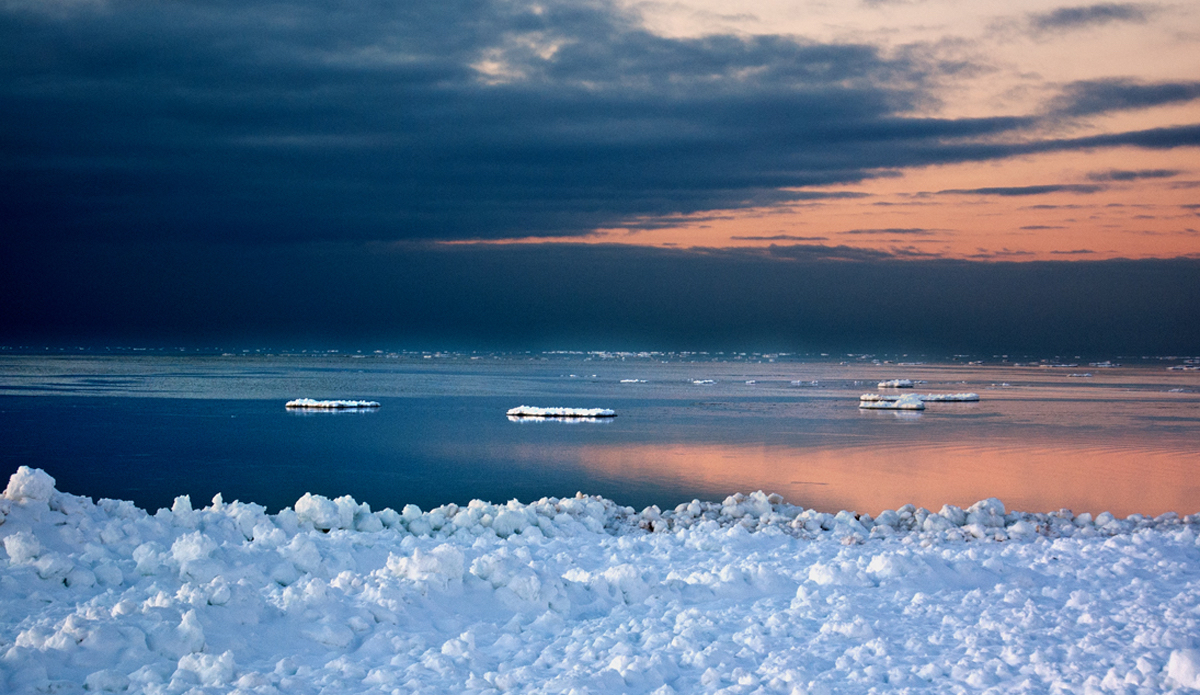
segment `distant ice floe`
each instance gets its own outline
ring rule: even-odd
[[[556,407],[545,408],[522,405],[508,410],[507,415],[513,418],[609,418],[617,416],[615,411],[610,409],[596,408],[591,409]]]
[[[1200,687],[1200,654],[1195,637],[1200,605],[1200,517],[1011,512],[997,499],[933,510],[906,505],[874,515],[804,509],[762,491],[639,511],[597,496],[547,497],[536,501],[374,509],[364,502],[309,493],[275,515],[255,503],[214,499],[195,508],[187,495],[152,513],[127,502],[61,493],[48,473],[21,466],[0,497],[0,693],[370,693],[393,692],[788,693],[938,692],[1193,693]]]
[[[647,380],[643,379],[638,379],[634,378],[632,379],[621,379],[619,383],[647,383]]]
[[[891,379],[893,380],[882,381],[878,383],[878,388],[912,388],[914,385],[914,381],[907,379]]]
[[[975,393],[931,394],[910,394],[902,396],[885,394],[866,393],[860,396],[860,401],[873,402],[893,402],[905,398],[917,398],[924,402],[976,402],[980,400],[979,394]]]
[[[864,409],[910,410],[924,410],[925,406],[924,402],[920,396],[915,394],[896,397],[886,400],[860,400],[859,408]]]
[[[714,384],[717,382],[712,379],[698,379],[692,381],[693,384],[698,385],[709,385]]]
[[[377,408],[381,406],[380,402],[361,400],[318,400],[305,398],[288,401],[285,405],[286,408],[298,409],[316,409],[329,410],[352,409]]]

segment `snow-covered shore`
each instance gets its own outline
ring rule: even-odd
[[[548,498],[536,502],[374,510],[351,499],[305,495],[291,508],[271,516],[259,505],[222,500],[196,510],[186,496],[152,515],[127,502],[89,499],[58,492],[49,474],[22,466],[0,500],[0,692],[294,693],[421,692],[733,693],[992,692],[1187,692],[1200,686],[1200,516],[1145,518],[1008,512],[996,499],[933,513],[908,506],[872,517],[800,509],[763,493],[640,513],[599,497]]]

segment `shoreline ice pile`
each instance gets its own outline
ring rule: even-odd
[[[1200,517],[1010,512],[996,499],[933,512],[908,505],[875,516],[806,510],[762,492],[639,512],[599,497],[547,498],[535,502],[373,510],[365,502],[307,494],[276,515],[253,503],[214,501],[198,510],[185,495],[152,515],[128,502],[79,497],[56,490],[53,477],[22,466],[0,498],[0,692],[281,693],[861,693],[865,692],[1186,693],[1200,687]]]
[[[381,406],[380,402],[363,400],[319,400],[307,398],[302,398],[289,401],[285,404],[285,408],[294,409],[326,409],[330,410],[376,408]]]
[[[610,409],[594,408],[581,408],[551,407],[547,408],[521,405],[508,410],[506,414],[510,417],[523,418],[601,418],[616,417],[616,412]]]

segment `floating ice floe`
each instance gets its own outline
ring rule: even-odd
[[[914,382],[909,379],[891,379],[893,380],[882,381],[878,383],[878,388],[911,388],[914,386]]]
[[[712,379],[699,379],[691,381],[695,385],[709,385],[717,383]]]
[[[608,418],[617,416],[615,411],[610,409],[594,408],[590,409],[555,407],[545,408],[522,405],[508,410],[506,414],[510,417],[555,418]]]
[[[714,693],[1013,692],[1194,693],[1200,682],[1195,616],[1200,615],[1200,517],[1016,512],[994,499],[933,511],[908,505],[872,515],[804,509],[762,492],[639,511],[596,496],[551,497],[532,502],[376,510],[351,498],[307,494],[276,515],[255,504],[213,498],[211,505],[195,509],[187,495],[151,514],[127,502],[63,494],[48,473],[22,466],[0,498],[0,693],[294,693],[469,692]]]
[[[647,380],[643,379],[638,379],[634,378],[632,379],[621,379],[619,383],[647,383]]]
[[[873,402],[889,402],[896,401],[902,398],[917,398],[924,402],[975,402],[980,400],[979,395],[975,393],[929,394],[911,394],[902,396],[886,394],[865,393],[860,396],[860,401]]]
[[[918,395],[912,394],[885,400],[860,400],[859,408],[864,409],[912,410],[925,410],[924,400]]]
[[[379,408],[381,404],[375,401],[357,400],[318,400],[305,398],[288,401],[285,405],[286,408],[299,409],[328,409],[332,410],[349,409]]]

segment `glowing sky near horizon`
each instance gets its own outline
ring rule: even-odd
[[[1118,3],[970,2],[943,0],[843,3],[804,0],[764,2],[734,9],[716,0],[688,0],[681,2],[624,2],[652,31],[668,37],[695,39],[710,35],[786,35],[802,41],[841,43],[868,42],[890,56],[921,55],[932,61],[962,62],[961,73],[941,74],[939,83],[909,115],[933,118],[1031,117],[1035,121],[1024,132],[1005,135],[1004,140],[1033,142],[1043,138],[1087,138],[1132,131],[1185,126],[1200,123],[1200,7],[1190,3]],[[669,216],[649,216],[559,240],[675,247],[716,247],[802,244],[870,249],[913,258],[945,257],[982,260],[1161,258],[1200,255],[1200,159],[1195,144],[1176,148],[1103,147],[992,158],[982,161],[876,169],[864,182],[811,189],[843,196],[746,208],[719,209]],[[1065,89],[1081,84],[1184,86],[1184,98],[1125,104],[1093,103],[1073,114],[1053,113]],[[542,243],[544,237],[528,237],[521,241]]]

